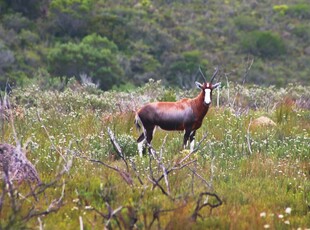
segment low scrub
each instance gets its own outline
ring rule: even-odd
[[[27,89],[14,89],[10,96],[10,107],[2,101],[0,105],[1,133],[1,142],[16,145],[17,139],[26,151],[26,156],[36,168],[43,185],[35,185],[27,183],[10,183],[6,180],[1,180],[0,205],[0,228],[18,228],[113,229],[117,228],[126,229],[228,229],[271,228],[286,229],[309,228],[310,177],[309,152],[309,87],[291,85],[284,89],[239,86],[231,87],[225,86],[220,92],[219,106],[213,105],[196,135],[197,147],[193,152],[182,149],[183,134],[176,132],[167,132],[157,129],[152,148],[141,159],[138,155],[135,140],[140,134],[134,128],[134,111],[146,102],[167,99],[175,100],[196,95],[198,91],[187,91],[167,90],[158,82],[149,82],[146,86],[128,93],[112,91],[107,92],[89,91],[85,88],[44,91],[35,86]],[[270,126],[251,126],[254,120],[264,115],[276,124]],[[214,94],[214,103],[218,94]]]

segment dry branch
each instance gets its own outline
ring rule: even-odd
[[[124,162],[126,166],[127,171],[128,173],[129,169],[127,161],[125,158],[125,156],[120,146],[116,140],[115,136],[114,135],[114,134],[109,127],[107,129],[109,137],[110,137],[110,140],[114,148],[119,156]]]
[[[98,163],[112,170],[117,172],[124,180],[128,185],[133,185],[133,181],[131,175],[127,172],[123,170],[118,168],[119,167],[114,167],[105,163],[105,162],[95,159],[92,159],[84,156],[76,156],[83,159],[85,159],[91,162]]]
[[[151,229],[152,226],[155,221],[157,220],[159,226],[158,229],[162,229],[160,227],[160,214],[163,213],[172,212],[182,208],[186,206],[186,204],[184,204],[180,206],[175,208],[169,209],[162,209],[164,210],[157,209],[153,211],[153,218],[149,225],[147,229]]]
[[[211,209],[210,208],[210,213],[211,213],[213,208],[215,208],[223,204],[222,203],[222,202],[218,195],[214,193],[206,192],[202,192],[204,193],[200,193],[199,197],[196,204],[196,207],[191,217],[192,220],[195,221],[197,220],[197,217],[202,217],[199,213],[204,207],[209,206]],[[216,199],[217,203],[213,204],[208,202],[202,202],[204,196],[207,196],[208,199],[208,196],[214,197]]]
[[[189,159],[191,155],[198,151],[201,144],[206,138],[207,136],[207,131],[199,142],[194,150],[193,150],[183,158],[175,163],[170,169],[165,169],[164,173],[156,180],[155,179],[151,180],[154,182],[153,185],[153,189],[157,186],[158,186],[160,181],[164,178],[166,179],[164,180],[168,180],[168,174],[172,172],[173,171],[181,169],[197,161],[196,159],[193,160],[186,163],[182,165],[182,163]],[[150,150],[151,148],[156,154],[156,152],[149,144],[149,151],[153,154]],[[167,182],[166,183],[167,185]]]
[[[110,139],[111,142],[114,148],[121,159],[122,159],[126,166],[127,173],[129,176],[129,168],[128,164],[127,159],[121,148],[116,139],[114,134],[108,126],[108,129],[107,129]],[[136,167],[134,161],[129,158],[130,163],[133,170],[141,185],[143,185],[143,183],[140,177]]]

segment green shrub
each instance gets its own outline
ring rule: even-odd
[[[85,74],[88,76],[92,76],[92,78],[95,83],[99,83],[101,89],[107,90],[112,88],[113,85],[120,81],[120,77],[122,74],[122,70],[117,60],[118,47],[111,41],[104,37],[94,34],[84,37],[80,43],[75,43],[71,42],[58,44],[49,51],[47,58],[50,64],[50,71],[57,76],[76,77],[81,75],[79,74]]]
[[[280,13],[282,15],[284,15],[288,9],[289,8],[288,5],[284,4],[282,5],[277,5],[273,6],[273,10]]]
[[[49,32],[58,36],[66,36],[66,35],[74,37],[82,37],[86,35],[89,28],[90,21],[93,4],[93,0],[69,0],[71,1],[63,0],[52,0],[50,6],[50,10],[48,24],[48,28]]]
[[[132,135],[124,134],[122,134],[117,137],[117,140],[122,150],[125,155],[125,157],[132,156],[133,156],[137,155],[138,149],[137,150],[137,145],[136,141]]]
[[[286,14],[293,17],[297,17],[303,19],[310,19],[310,5],[308,4],[297,4],[295,5],[289,6],[289,7],[286,12]]]
[[[31,47],[36,46],[40,39],[38,34],[31,32],[33,31],[22,29],[19,35],[20,41],[20,43],[22,47],[27,47],[25,46]]]
[[[259,56],[263,58],[273,58],[283,54],[287,51],[286,50],[284,42],[278,34],[268,31],[254,31],[247,33],[243,34],[241,42],[241,47],[242,51],[246,53],[250,53],[254,55]]]
[[[292,30],[293,34],[294,34],[300,38],[305,42],[310,42],[310,26],[306,24],[300,24],[302,25],[298,25]]]
[[[242,15],[235,17],[234,19],[234,23],[238,29],[242,30],[247,31],[257,30],[259,27],[259,25],[256,18],[248,16]]]
[[[8,29],[12,29],[16,31],[16,32],[20,32],[23,29],[30,29],[32,26],[33,25],[31,21],[27,18],[23,16],[19,13],[15,13],[17,14],[6,14],[4,15],[2,20],[4,27]]]
[[[175,90],[174,90],[170,88],[170,89],[165,90],[164,93],[157,98],[158,101],[169,101],[173,102],[176,101],[176,94]]]

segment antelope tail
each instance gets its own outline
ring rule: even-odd
[[[140,131],[141,129],[141,124],[140,126],[141,121],[139,115],[137,114],[135,118],[134,124],[135,124],[137,130]],[[144,140],[145,138],[144,131],[139,137],[137,140],[138,143]]]
[[[141,122],[139,115],[138,114],[135,116],[135,120],[134,123],[136,127],[136,128],[139,132],[141,129],[141,127],[139,123]]]

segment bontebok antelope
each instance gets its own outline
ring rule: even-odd
[[[150,145],[153,137],[154,128],[158,126],[162,129],[170,131],[176,130],[185,131],[183,143],[185,149],[188,143],[188,139],[190,139],[190,150],[194,150],[194,141],[196,130],[201,127],[203,119],[207,113],[212,99],[212,92],[215,88],[219,87],[221,83],[212,84],[213,81],[218,72],[218,67],[211,78],[210,82],[207,82],[200,69],[199,70],[204,79],[204,83],[195,82],[197,87],[201,90],[200,94],[196,97],[192,99],[185,98],[176,102],[159,102],[149,103],[145,105],[137,111],[135,121],[136,126],[139,130],[141,128],[140,124],[142,124],[143,132],[137,140],[139,153],[142,157],[143,147],[145,141]]]

